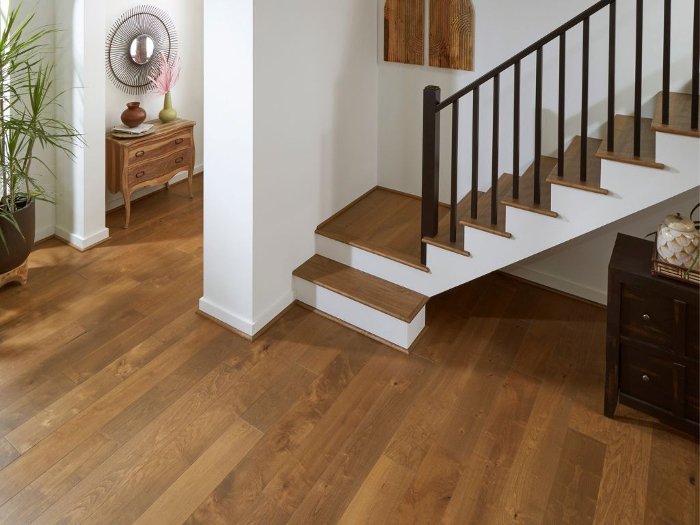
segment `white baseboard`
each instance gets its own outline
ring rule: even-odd
[[[39,227],[35,230],[35,243],[53,237],[56,233],[56,229],[54,225],[45,226]]]
[[[124,205],[123,195],[120,193],[114,194],[108,193],[106,204],[106,211],[111,211]],[[166,185],[152,187],[139,189],[130,196],[132,201],[140,198],[162,189]],[[187,172],[181,172],[171,179],[170,183],[173,184],[187,179]],[[203,171],[203,165],[199,165],[195,166],[195,175],[201,174]]]
[[[57,225],[55,229],[55,234],[72,246],[82,251],[86,250],[93,246],[102,242],[109,238],[109,229],[104,228],[93,234],[87,237],[83,237],[73,233],[62,227]]]
[[[245,319],[237,315],[223,307],[212,302],[203,296],[199,302],[199,310],[203,313],[209,316],[243,334],[249,337],[253,337],[255,333],[254,328],[254,324],[251,320]]]
[[[607,290],[602,290],[596,289],[571,281],[560,276],[549,274],[518,265],[514,265],[504,269],[504,272],[541,285],[550,288],[603,305],[607,305]]]
[[[281,313],[293,303],[295,299],[293,291],[291,289],[286,292],[276,301],[263,311],[263,312],[253,323],[254,334],[256,334],[265,328],[270,323]]]

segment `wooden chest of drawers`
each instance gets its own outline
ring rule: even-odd
[[[179,119],[165,125],[158,120],[150,121],[155,127],[155,132],[149,136],[133,139],[117,139],[108,134],[106,146],[107,187],[111,193],[121,192],[124,198],[126,215],[124,228],[129,228],[131,195],[137,189],[155,186],[167,183],[180,172],[187,171],[190,195],[192,198],[192,185],[194,172],[195,150],[193,131],[196,122]]]
[[[650,262],[655,247],[652,242],[619,234],[609,266],[606,387],[605,398],[605,415],[613,418],[618,401],[651,415],[673,427],[697,435],[700,411],[698,398],[699,382],[699,335],[700,314],[697,287],[651,275]]]

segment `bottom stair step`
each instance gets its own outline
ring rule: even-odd
[[[318,311],[358,330],[395,348],[408,352],[425,328],[425,308],[428,297],[329,259],[316,255],[293,272],[294,288],[297,300]]]

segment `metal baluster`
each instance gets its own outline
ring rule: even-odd
[[[565,98],[566,76],[566,33],[561,33],[559,45],[559,97],[558,120],[558,155],[557,176],[563,179],[564,173],[565,134]]]
[[[519,192],[520,162],[519,158],[520,134],[520,80],[521,76],[520,67],[520,60],[514,65],[514,110],[513,125],[514,129],[513,136],[513,199],[519,199]]]
[[[615,131],[614,127],[615,111],[616,53],[616,2],[613,0],[610,5],[609,18],[609,52],[608,75],[608,112],[607,135],[607,148],[609,152],[614,152],[615,144]]]
[[[582,73],[582,100],[581,119],[580,180],[585,183],[587,176],[588,136],[588,107],[589,97],[588,93],[589,87],[589,60],[590,26],[590,21],[588,18],[583,21],[583,50]]]
[[[691,120],[691,129],[698,130],[699,110],[698,98],[700,94],[700,35],[700,0],[694,0],[694,7],[693,40],[693,44],[692,85]]]
[[[492,149],[492,177],[491,200],[491,224],[495,226],[498,222],[498,198],[499,194],[498,190],[499,168],[499,128],[500,110],[499,106],[500,84],[500,75],[497,74],[493,80],[493,126]]]
[[[643,0],[637,0],[636,5],[636,47],[635,70],[635,87],[634,110],[634,156],[639,157],[641,153],[641,115],[642,93],[642,57],[643,35]]]
[[[478,210],[477,211],[478,201],[479,163],[479,86],[473,89],[473,113],[472,117],[473,121],[472,136],[472,177],[471,200],[471,218],[476,221]]]
[[[534,164],[534,204],[539,206],[541,199],[541,161],[542,139],[542,71],[543,67],[542,62],[542,57],[543,53],[542,48],[538,48],[536,56],[536,92],[535,115],[535,141]]]
[[[664,25],[663,48],[662,98],[662,125],[669,125],[670,91],[670,64],[671,42],[671,0],[664,0]]]
[[[452,163],[451,170],[451,201],[450,224],[450,242],[454,243],[457,239],[457,215],[458,169],[458,138],[459,116],[459,99],[452,103],[452,155],[451,159]]]

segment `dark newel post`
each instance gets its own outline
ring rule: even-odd
[[[608,73],[608,103],[607,146],[608,152],[614,152],[615,146],[615,142],[614,121],[615,113],[616,57],[616,2],[613,0],[610,5],[609,20],[609,50]]]
[[[440,88],[436,86],[429,86],[424,89],[423,106],[423,155],[422,178],[422,206],[421,237],[436,237],[438,228],[439,171],[440,123],[440,113],[436,110],[440,100]],[[421,242],[421,258],[422,264],[426,264],[427,258],[427,246]]]
[[[692,81],[691,124],[691,129],[698,130],[699,110],[698,98],[700,94],[700,0],[695,0],[694,3],[693,43],[692,60],[693,60],[692,69]]]

